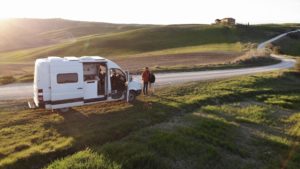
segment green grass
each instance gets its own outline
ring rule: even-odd
[[[92,22],[76,21],[60,19],[10,19],[5,21],[0,21],[1,30],[0,34],[2,38],[0,46],[0,51],[14,50],[39,47],[57,43],[75,41],[79,38],[83,36],[92,35],[96,34],[101,35],[112,33],[125,31],[147,27],[151,27],[151,25],[120,24],[116,24],[96,22]]]
[[[25,104],[6,102],[0,103],[0,140],[0,168],[85,168],[205,168],[280,168],[284,166],[288,168],[299,168],[299,164],[298,130],[300,122],[299,110],[300,80],[298,74],[291,72],[274,72],[211,82],[193,83],[160,89],[153,97],[140,97],[137,102],[132,105],[121,102],[78,107],[66,113],[60,113],[42,110],[28,110]],[[275,96],[287,102],[288,106],[283,105],[273,101]]]
[[[118,58],[124,58],[124,59],[129,57],[132,58],[139,57],[143,57],[147,56],[148,57],[152,57],[164,55],[181,54],[185,53],[183,54],[202,52],[217,52],[215,51],[224,52],[242,52],[250,48],[251,46],[251,44],[243,44],[239,42],[237,43],[227,43],[211,44],[194,46],[182,47],[167,49],[160,50],[156,51],[146,52],[130,55],[118,56]]]
[[[265,66],[280,63],[281,61],[277,59],[271,57],[265,56],[261,56],[259,57],[254,57],[243,60],[234,61],[231,63],[218,64],[204,65],[184,66],[177,65],[175,66],[162,66],[150,67],[151,71],[156,72],[178,72],[197,71],[216,70],[236,69],[241,68],[246,68],[260,66]]]
[[[274,43],[274,45],[279,46],[280,52],[284,54],[296,56],[300,56],[300,33],[296,33],[292,34],[289,34],[288,36],[281,39]]]
[[[232,27],[212,25],[171,25],[167,26],[155,26],[114,33],[100,34],[93,34],[77,38],[76,41],[71,41],[46,47],[1,53],[0,56],[0,60],[7,61],[15,61],[33,60],[39,57],[54,56],[68,56],[72,55],[76,56],[91,55],[98,55],[102,56],[115,57],[152,52],[157,54],[191,52],[208,50],[209,51],[214,50],[221,51],[225,50],[235,51],[243,49],[241,44],[244,44],[249,42],[256,43],[263,41],[286,31],[294,28],[293,26],[279,25],[265,25],[247,26],[239,25]]]
[[[256,44],[284,32],[297,28],[297,25],[254,25],[252,26],[238,25],[232,27],[216,25],[169,25],[165,26],[157,25],[124,25],[68,21],[67,20],[34,20],[16,21],[16,25],[21,23],[25,25],[32,24],[32,30],[36,36],[29,34],[29,37],[47,40],[58,40],[59,42],[44,43],[40,42],[39,45],[35,45],[28,47],[16,48],[19,50],[4,51],[0,52],[0,65],[9,67],[9,71],[15,73],[6,74],[2,70],[2,76],[8,75],[21,76],[32,71],[30,65],[38,58],[52,56],[75,56],[98,55],[103,56],[116,61],[122,61],[138,57],[153,58],[157,56],[177,54],[182,54],[202,52],[233,52],[241,53],[253,48],[255,48]],[[202,66],[193,66],[176,64],[172,67],[167,67],[153,68],[158,71],[205,70]],[[14,71],[18,69],[17,64],[26,64],[24,71]],[[17,41],[28,45],[35,40],[28,39],[24,41]],[[68,39],[68,33],[72,34],[73,38]],[[21,37],[20,34],[15,37]]]
[[[234,105],[230,105],[212,106],[213,105],[206,106],[202,108],[202,111],[209,113],[216,114],[224,114],[229,115],[240,121],[244,122],[255,123],[259,124],[266,123],[268,124],[275,121],[269,117],[272,117],[274,112],[270,111],[270,107],[265,106],[253,105],[245,106],[245,107],[240,104],[232,104]]]
[[[251,42],[259,42],[272,37],[284,31],[288,28],[270,28],[261,26],[245,27],[247,26],[226,27],[222,26],[200,25],[191,25],[174,26],[162,26],[129,31],[101,36],[91,36],[81,39],[74,43],[69,44],[59,49],[50,51],[50,54],[55,55],[74,55],[78,56],[83,55],[97,55],[112,56],[128,54],[134,54],[169,49],[183,47],[216,44],[223,44],[240,42],[244,43]]]
[[[65,161],[59,164],[54,164],[48,168],[88,168],[94,169],[103,168],[119,169],[122,168],[118,165],[113,163],[114,162],[109,163],[105,162],[108,160],[105,157],[94,152],[89,149],[84,150],[86,151],[81,151]],[[76,164],[72,163],[76,161]]]
[[[217,82],[196,84],[192,84],[188,86],[174,88],[161,91],[157,97],[160,101],[167,100],[174,106],[180,108],[183,112],[167,121],[139,130],[120,140],[102,145],[93,147],[93,155],[105,156],[105,162],[93,163],[110,168],[107,164],[114,164],[121,168],[234,168],[296,168],[300,166],[297,160],[299,156],[298,140],[297,140],[299,124],[299,107],[296,108],[297,98],[293,99],[294,108],[290,109],[274,107],[272,103],[265,102],[261,102],[256,98],[261,95],[271,97],[275,93],[287,93],[291,92],[299,94],[299,87],[300,79],[292,73],[269,73],[268,75],[252,76],[235,80],[228,80]],[[50,165],[49,168],[58,168],[67,167],[76,164],[80,164],[79,160],[72,160],[74,156],[79,156],[78,152],[77,154],[55,162]],[[288,84],[290,84],[288,89],[282,87]]]

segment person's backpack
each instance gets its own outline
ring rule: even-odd
[[[155,81],[155,75],[152,73],[150,73],[149,81],[150,83],[154,83]]]

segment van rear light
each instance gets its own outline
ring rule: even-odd
[[[39,101],[43,101],[43,96],[41,95],[39,95],[38,98]]]
[[[43,97],[43,89],[38,89],[37,98],[38,96],[38,107],[45,108],[45,103]]]
[[[38,89],[38,99],[39,101],[43,101],[43,89]]]

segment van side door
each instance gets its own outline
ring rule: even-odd
[[[67,62],[52,62],[50,63],[51,85],[51,108],[54,109],[64,108],[69,107],[83,105],[84,101],[84,93],[83,70],[83,64],[79,62],[73,61],[69,61]]]
[[[127,92],[126,81],[127,83],[126,75],[121,69],[117,68],[110,68],[110,84],[111,94],[111,98],[115,100],[125,99],[126,101],[126,90]]]

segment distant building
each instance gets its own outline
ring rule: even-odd
[[[233,18],[225,18],[221,19],[217,19],[215,20],[215,24],[231,25],[235,25],[235,19]]]
[[[215,22],[215,24],[220,24],[221,22],[221,20],[220,19],[216,19]]]

